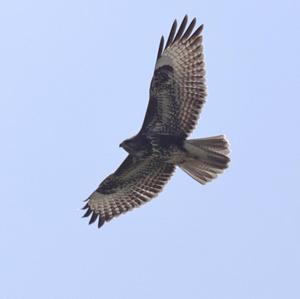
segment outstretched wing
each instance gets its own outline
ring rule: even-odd
[[[140,133],[148,133],[167,134],[185,137],[192,131],[196,124],[206,96],[204,74],[205,76],[202,48],[202,38],[201,33],[203,28],[203,24],[193,32],[197,20],[194,18],[186,30],[187,16],[185,16],[176,34],[177,23],[175,19],[166,44],[164,48],[164,39],[162,36],[158,52],[154,75],[151,82],[149,103],[142,128]]]
[[[160,160],[159,158],[149,157],[142,160],[136,160],[133,156],[129,155],[117,170],[103,181],[95,192],[92,193],[88,199],[87,203],[83,209],[87,209],[87,210],[83,217],[87,217],[91,215],[90,224],[94,222],[98,219],[98,227],[101,227],[105,221],[108,221],[115,217],[147,202],[157,195],[160,192],[171,176],[175,168],[174,165]]]

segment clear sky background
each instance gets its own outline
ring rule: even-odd
[[[1,181],[0,242],[0,299],[68,298],[149,299],[156,298],[255,299],[300,298],[300,143],[299,139],[300,81],[300,6],[299,1],[253,1],[68,1],[54,0],[50,1],[0,1],[0,177]],[[202,137],[225,133],[230,141],[232,150],[230,168],[216,180],[202,187],[179,169],[161,194],[149,204],[105,224],[101,230],[87,224],[87,219],[81,219],[83,201],[97,187],[101,180],[116,169],[127,154],[117,146],[122,140],[135,134],[141,126],[148,100],[148,92],[160,36],[168,34],[174,17],[180,21],[186,13],[205,25],[204,40],[207,75],[208,97],[197,128],[191,136]]]

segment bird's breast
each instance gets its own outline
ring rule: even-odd
[[[165,135],[156,135],[151,138],[152,149],[154,153],[159,155],[163,157],[168,160],[171,157],[179,153],[180,153],[181,155],[184,150],[183,146],[184,140],[183,138],[175,136]]]

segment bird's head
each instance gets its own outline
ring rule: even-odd
[[[131,139],[127,139],[125,140],[121,143],[120,144],[119,146],[123,148],[123,149],[129,153],[132,153],[134,150],[134,145],[132,140]]]

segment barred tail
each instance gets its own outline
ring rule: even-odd
[[[186,160],[178,166],[184,171],[197,181],[203,184],[207,183],[213,179],[227,167],[230,160],[229,156],[229,144],[224,135],[214,136],[214,137],[186,140],[184,146],[187,152],[186,156]]]

